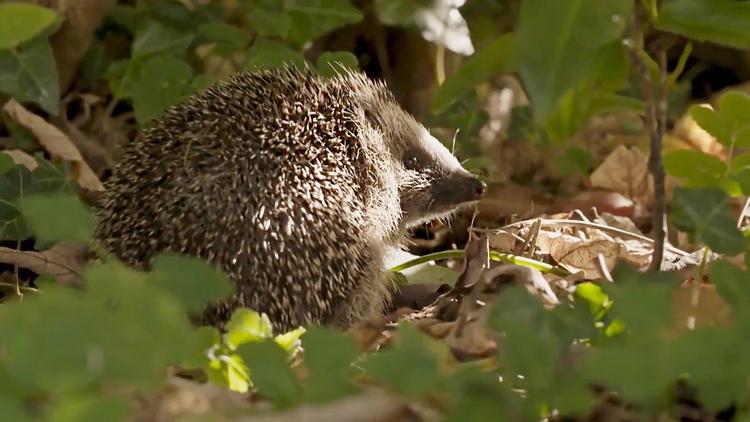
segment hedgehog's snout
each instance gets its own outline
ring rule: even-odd
[[[486,184],[482,181],[468,172],[463,171],[451,174],[441,179],[432,185],[432,195],[436,204],[447,206],[457,206],[464,203],[480,200],[486,194],[487,188]]]

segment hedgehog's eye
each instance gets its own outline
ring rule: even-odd
[[[409,170],[413,170],[417,169],[419,163],[417,158],[416,155],[411,154],[407,153],[404,157],[403,160],[403,164],[405,168]]]

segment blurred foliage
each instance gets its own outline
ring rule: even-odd
[[[170,368],[197,369],[211,382],[238,392],[255,391],[278,408],[329,402],[363,391],[363,380],[411,400],[440,400],[448,420],[535,420],[556,413],[584,412],[596,400],[589,386],[604,385],[638,407],[661,415],[675,412],[677,381],[688,380],[707,409],[716,411],[730,406],[747,418],[750,339],[746,334],[750,313],[750,274],[722,261],[711,266],[712,279],[721,298],[730,306],[733,317],[725,326],[701,327],[674,338],[664,334],[674,326],[672,304],[679,283],[671,276],[619,268],[610,284],[581,283],[573,301],[549,310],[519,287],[505,289],[491,309],[488,324],[498,345],[495,365],[456,362],[444,345],[403,323],[391,348],[375,353],[362,353],[350,336],[315,326],[277,334],[265,316],[248,309],[237,309],[223,334],[211,327],[195,327],[188,317],[232,291],[227,277],[198,260],[167,254],[155,258],[152,272],[138,271],[106,257],[85,267],[80,288],[45,284],[44,292],[0,305],[0,420],[127,420],[133,392],[153,392],[166,383]],[[138,127],[146,124],[185,97],[234,71],[286,65],[306,65],[330,77],[342,67],[360,68],[359,57],[349,51],[325,51],[310,57],[308,47],[321,37],[374,16],[378,25],[416,32],[441,48],[469,57],[439,85],[431,100],[432,122],[459,129],[471,155],[479,155],[472,140],[488,118],[481,105],[491,80],[500,74],[517,73],[531,104],[514,108],[508,136],[563,146],[593,116],[623,110],[643,112],[645,105],[633,83],[634,71],[626,51],[628,27],[637,8],[654,27],[691,39],[747,51],[750,41],[750,3],[728,0],[542,0],[454,2],[443,0],[374,0],[361,7],[348,0],[245,0],[219,2],[155,1],[118,2],[108,15],[79,70],[80,83],[102,87],[133,110]],[[716,109],[696,105],[689,110],[694,120],[730,151],[725,160],[699,151],[677,150],[664,155],[667,172],[685,183],[673,195],[671,222],[694,240],[717,252],[735,255],[748,250],[748,241],[731,218],[728,199],[750,193],[750,155],[739,151],[750,146],[750,97],[737,91],[723,94]],[[88,242],[94,220],[87,206],[77,198],[78,188],[71,165],[36,154],[33,172],[0,153],[0,238],[16,242],[33,240],[37,250],[59,241]],[[51,41],[63,19],[49,8],[11,2],[0,4],[0,96],[24,102],[51,117],[61,115],[61,88]],[[588,173],[593,163],[588,151],[572,146],[557,164],[562,173]],[[17,146],[34,149],[30,135],[4,116],[2,121]],[[683,95],[675,73],[670,75],[670,95]],[[111,34],[126,40],[124,47],[106,43]]]

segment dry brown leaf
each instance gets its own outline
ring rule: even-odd
[[[635,201],[646,205],[653,195],[653,182],[648,171],[647,158],[638,148],[630,148],[620,144],[590,176],[592,186],[618,192]]]
[[[619,243],[606,240],[601,240],[571,241],[571,236],[561,236],[552,240],[550,244],[550,256],[562,266],[570,272],[575,273],[582,270],[586,279],[598,279],[604,277],[600,269],[599,256],[602,256],[605,267],[608,272],[612,271],[620,254],[621,245]]]
[[[5,247],[0,247],[0,262],[17,266],[28,269],[40,275],[51,275],[61,284],[76,282],[79,278],[84,259],[84,248],[80,246],[66,243],[57,243],[47,250],[42,252],[32,251],[21,251]]]
[[[19,149],[14,149],[8,150],[1,151],[10,156],[16,164],[22,165],[32,171],[39,166],[36,159],[27,153]]]
[[[723,159],[726,159],[726,148],[711,135],[698,125],[688,112],[676,122],[672,133],[677,137],[685,141],[689,146],[702,152],[716,156]],[[711,109],[710,104],[700,104]]]
[[[84,160],[76,147],[63,132],[40,117],[30,112],[14,99],[10,99],[3,108],[10,116],[33,133],[43,147],[51,154],[64,160],[71,162],[72,170],[79,185],[84,188],[95,191],[103,191],[104,187],[101,182]]]

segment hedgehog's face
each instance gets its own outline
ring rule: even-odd
[[[400,203],[403,215],[403,225],[408,228],[435,219],[447,217],[459,208],[474,203],[484,196],[486,185],[463,168],[454,156],[422,126],[417,124],[413,130],[406,131],[409,135],[395,152],[397,160],[397,173],[399,189]]]
[[[474,203],[484,196],[486,185],[463,168],[450,151],[435,138],[420,124],[400,107],[384,86],[370,87],[362,90],[364,115],[369,124],[381,135],[388,153],[394,166],[394,173],[397,180],[402,214],[401,227],[409,228],[431,220],[446,217],[459,208]]]

